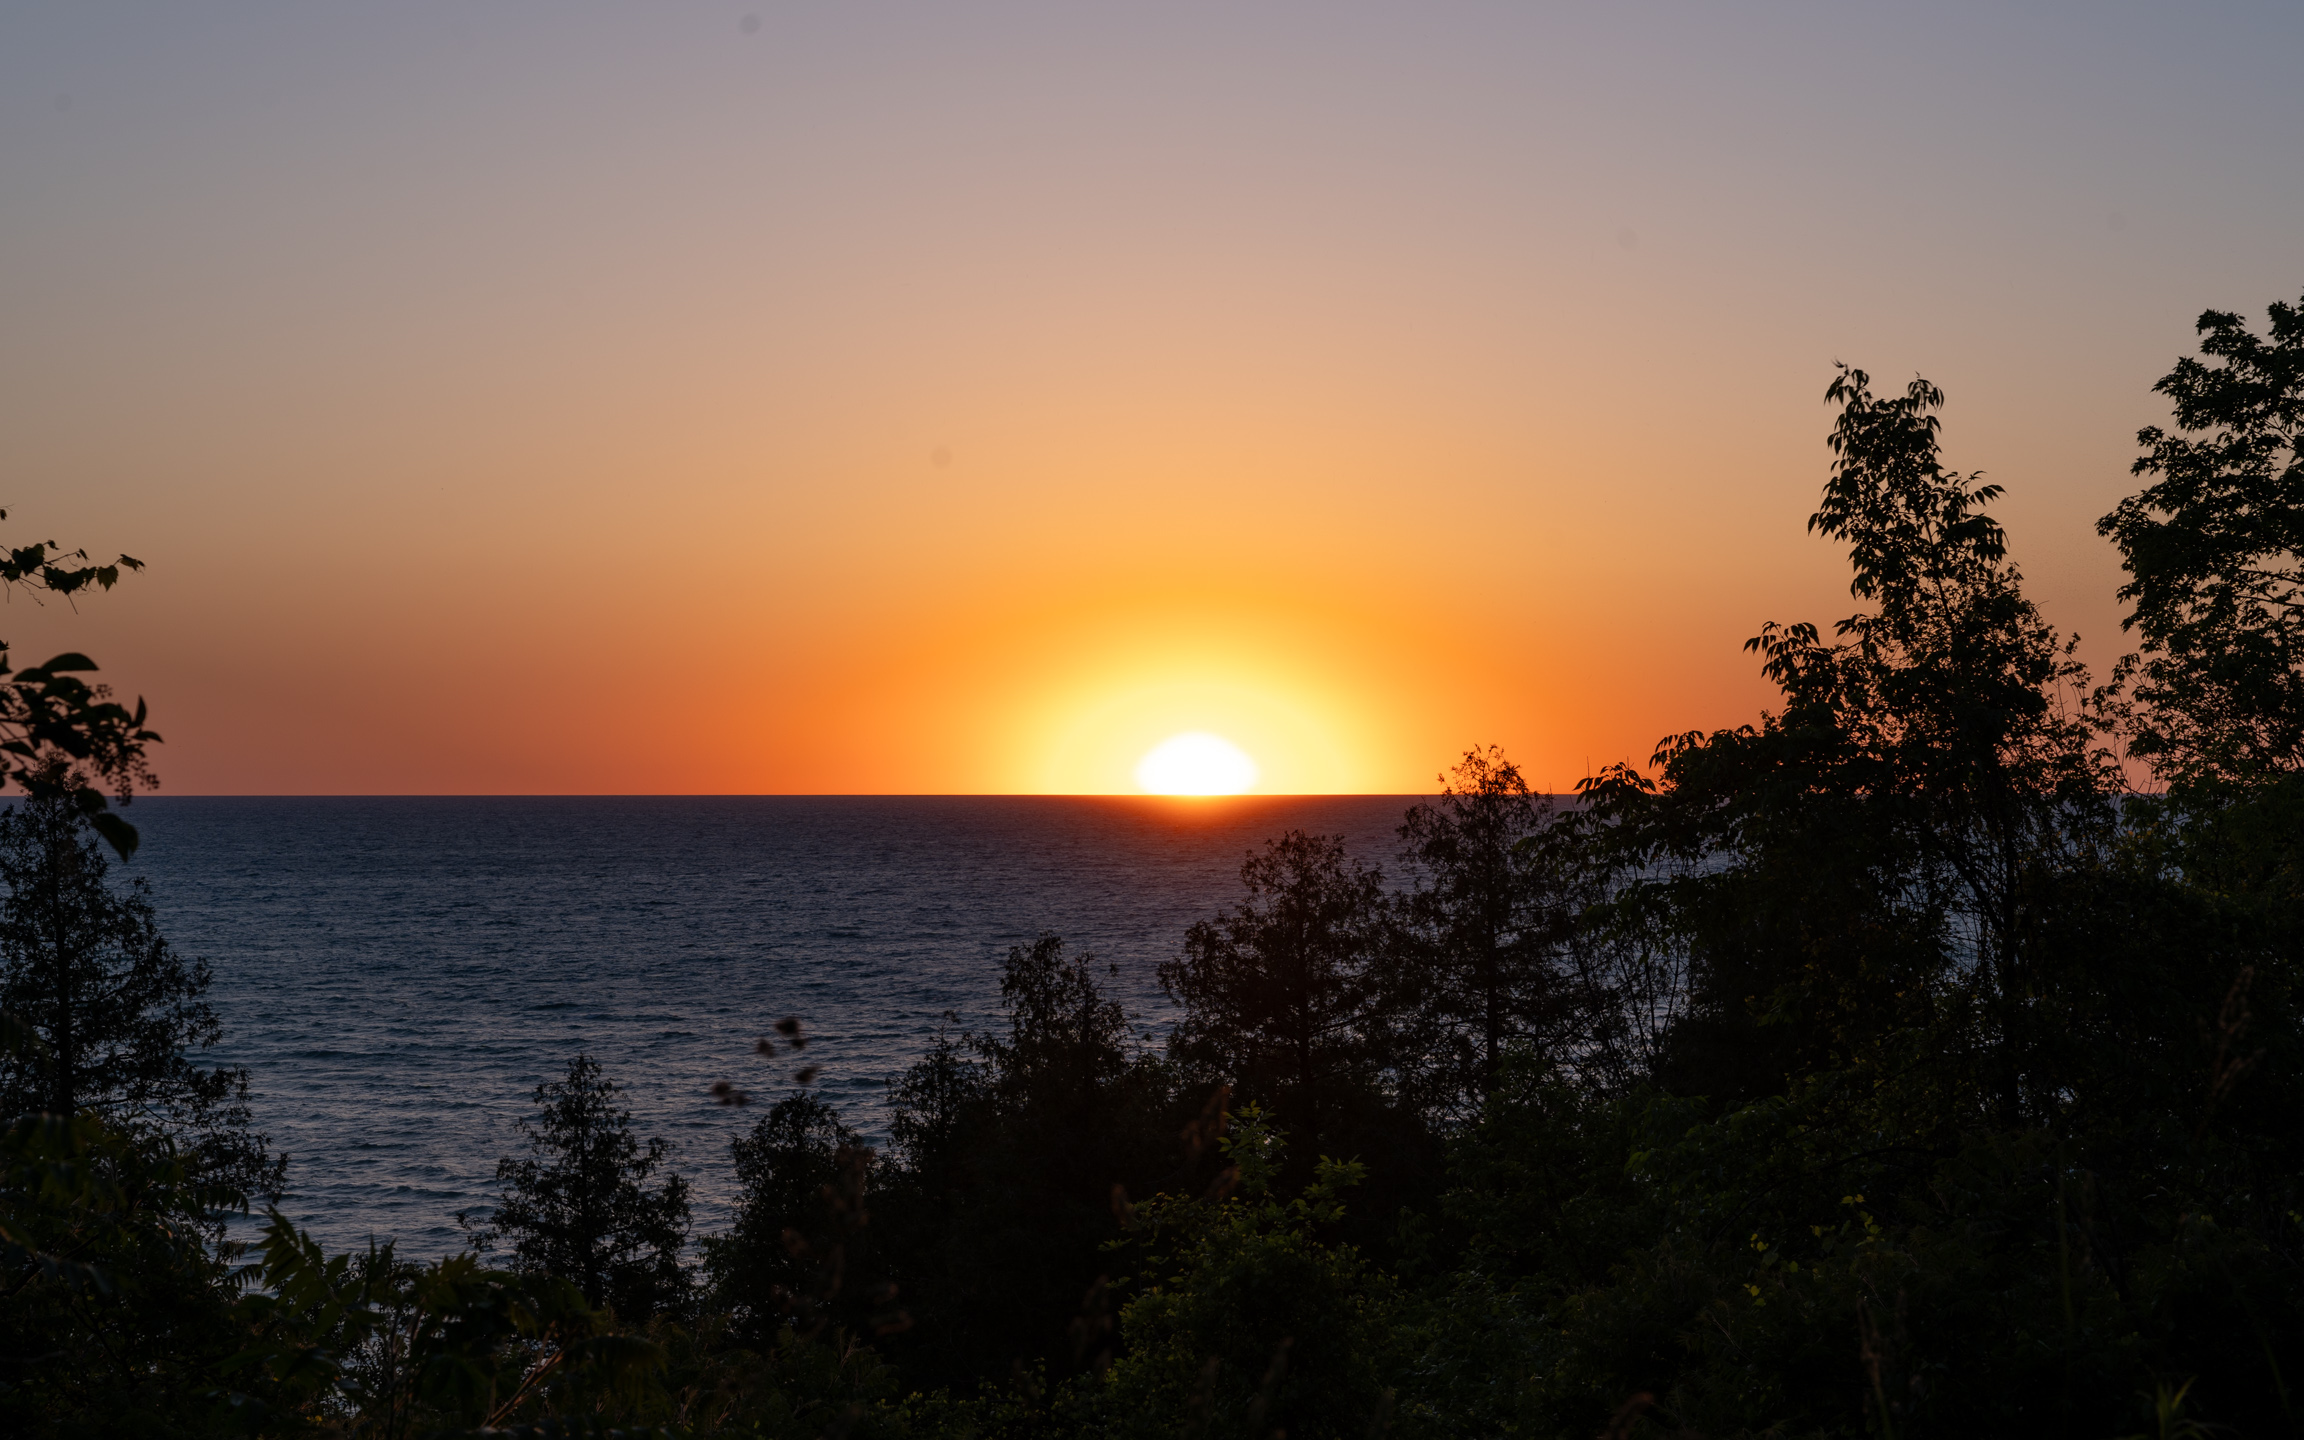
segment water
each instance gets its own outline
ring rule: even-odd
[[[130,812],[146,842],[130,869],[151,879],[164,930],[181,951],[209,958],[226,1039],[208,1058],[251,1069],[257,1125],[292,1159],[286,1212],[334,1250],[397,1237],[405,1254],[427,1256],[457,1248],[456,1210],[486,1202],[497,1158],[521,1146],[512,1122],[530,1112],[533,1087],[588,1051],[623,1088],[640,1133],[675,1141],[677,1166],[696,1186],[699,1231],[722,1227],[731,1195],[726,1142],[758,1113],[715,1104],[710,1087],[725,1080],[769,1101],[789,1089],[792,1065],[755,1058],[752,1042],[785,1014],[803,1018],[820,1091],[869,1135],[884,1125],[884,1082],[920,1055],[948,1011],[975,1028],[996,1019],[999,964],[1011,946],[1052,930],[1117,968],[1102,977],[1149,1033],[1170,1021],[1154,972],[1190,923],[1234,902],[1243,855],[1288,828],[1344,835],[1356,855],[1388,862],[1408,797],[1322,797],[1204,801],[1067,797],[147,798]]]

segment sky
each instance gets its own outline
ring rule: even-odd
[[[1741,642],[1767,622],[1849,614],[1844,559],[1803,529],[1825,475],[1833,362],[1944,387],[1946,458],[2008,487],[1999,509],[2035,597],[2101,671],[2121,653],[2118,557],[2093,526],[2130,489],[2135,429],[2166,416],[2150,385],[2193,346],[2196,315],[2304,295],[2304,5],[1265,4],[483,3],[10,3],[0,29],[0,535],[137,555],[149,569],[76,607],[11,598],[0,623],[19,663],[75,648],[152,705],[164,793],[928,793],[1129,791],[1144,752],[1177,731],[1219,734],[1253,756],[1266,792],[1422,792],[1467,745],[1498,743],[1550,790],[1678,732],[1750,721],[1770,696]]]

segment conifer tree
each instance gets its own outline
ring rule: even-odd
[[[168,1135],[186,1147],[203,1177],[253,1192],[278,1191],[283,1163],[268,1158],[265,1138],[249,1131],[248,1075],[244,1067],[202,1067],[192,1055],[217,1043],[222,1027],[206,995],[212,976],[207,962],[181,956],[160,933],[147,882],[140,877],[121,888],[112,882],[107,851],[82,810],[61,788],[47,787],[0,812],[0,1004],[40,1042],[0,1058],[0,1106],[9,1116],[40,1110],[63,1116],[86,1112],[127,1135]]]
[[[500,1196],[484,1224],[475,1224],[469,1211],[458,1214],[480,1251],[507,1247],[517,1268],[555,1275],[576,1285],[591,1306],[608,1305],[627,1320],[680,1308],[687,1298],[690,1282],[681,1262],[690,1226],[689,1185],[678,1173],[649,1184],[669,1155],[669,1142],[653,1137],[643,1147],[632,1133],[630,1112],[617,1104],[620,1091],[588,1054],[573,1058],[563,1079],[540,1084],[533,1095],[539,1114],[518,1124],[530,1145],[529,1159],[501,1158],[496,1175]]]
[[[1412,807],[1399,831],[1404,857],[1417,881],[1405,904],[1412,931],[1400,953],[1407,962],[1394,979],[1402,992],[1399,1011],[1410,1024],[1407,1047],[1417,1058],[1433,1102],[1443,1109],[1477,1108],[1493,1088],[1506,1046],[1518,1041],[1553,1038],[1566,989],[1551,962],[1562,925],[1530,840],[1546,826],[1550,802],[1531,793],[1517,767],[1496,747],[1470,749],[1444,782],[1441,796]]]
[[[1396,916],[1379,870],[1347,857],[1341,838],[1290,831],[1247,858],[1240,871],[1248,897],[1232,910],[1188,929],[1181,955],[1158,969],[1163,990],[1185,1010],[1170,1039],[1170,1053],[1202,1076],[1235,1083],[1244,1098],[1267,1104],[1297,1129],[1314,1155],[1336,1135],[1344,1118],[1378,1082],[1390,1056],[1384,965],[1396,944]]]

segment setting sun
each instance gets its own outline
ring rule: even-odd
[[[1146,754],[1135,769],[1139,787],[1148,793],[1172,795],[1225,795],[1245,793],[1256,784],[1259,772],[1255,761],[1232,742],[1205,732],[1188,732],[1168,738]]]

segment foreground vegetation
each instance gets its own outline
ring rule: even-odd
[[[1089,961],[1052,936],[1009,956],[998,1027],[944,1037],[891,1087],[893,1146],[874,1154],[806,1085],[806,1034],[788,1020],[760,1048],[801,1079],[732,1148],[743,1203],[730,1231],[692,1242],[685,1189],[586,1056],[548,1085],[466,1253],[419,1266],[386,1248],[329,1257],[275,1213],[254,1248],[223,1245],[219,1216],[260,1203],[280,1173],[238,1102],[245,1079],[187,1059],[214,1035],[198,970],[168,952],[139,893],[106,887],[105,852],[134,838],[98,794],[141,777],[143,719],[73,681],[80,656],[9,676],[0,711],[23,800],[0,826],[6,1132],[0,1218],[0,1427],[32,1435],[623,1433],[900,1436],[2288,1435],[2304,1402],[2304,1067],[2297,1012],[2304,932],[2304,311],[2274,305],[2268,338],[2212,311],[2202,349],[2163,380],[2175,428],[2143,432],[2142,488],[2102,524],[2126,559],[2140,650],[2100,689],[2028,598],[1990,508],[1999,490],[1940,465],[1936,390],[1880,395],[1858,370],[1833,381],[1832,469],[1810,528],[1847,548],[1860,612],[1833,630],[1769,623],[1750,644],[1781,700],[1752,726],[1668,737],[1649,766],[1607,769],[1555,809],[1495,750],[1473,750],[1403,823],[1390,877],[1320,836],[1285,834],[1246,861],[1237,904],[1191,928],[1160,978],[1183,1017],[1160,1045],[1133,1033]],[[118,578],[35,546],[4,578],[65,591]]]

